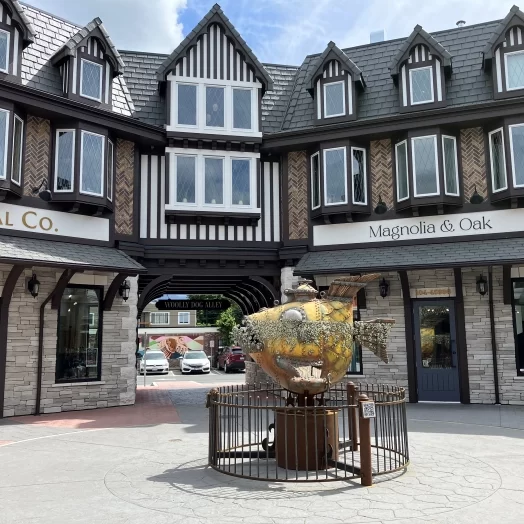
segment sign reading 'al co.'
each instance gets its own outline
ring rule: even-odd
[[[0,230],[8,230],[21,231],[29,233],[37,233],[56,236],[61,236],[85,239],[103,241],[109,241],[109,220],[104,218],[85,216],[62,212],[8,204],[0,204]]]
[[[362,243],[399,241],[467,236],[517,232],[524,231],[524,209],[504,210],[425,217],[351,223],[322,225],[314,226],[313,231],[314,246],[321,246]]]

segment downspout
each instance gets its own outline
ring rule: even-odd
[[[500,404],[500,399],[499,382],[498,373],[497,350],[496,340],[495,321],[494,311],[493,290],[493,279],[492,266],[488,266],[488,282],[489,304],[491,335],[492,354],[493,362],[495,397],[495,404]]]

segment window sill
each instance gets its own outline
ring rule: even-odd
[[[104,385],[106,381],[88,381],[82,382],[78,381],[80,382],[66,383],[58,383],[52,384],[51,388],[52,387],[57,387],[55,388],[62,387],[85,386],[97,386]]]
[[[524,376],[517,376],[513,378],[513,381],[524,381]]]
[[[251,209],[230,211],[231,208],[225,208],[213,210],[187,209],[170,209],[166,207],[165,213],[167,223],[177,223],[175,222],[185,223],[189,221],[194,222],[198,225],[207,224],[213,224],[226,225],[241,224],[256,225],[260,219],[261,215],[260,209]]]

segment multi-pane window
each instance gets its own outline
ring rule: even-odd
[[[23,120],[16,115],[14,115],[13,140],[11,179],[16,185],[21,185],[22,167],[23,133],[23,127],[24,125]]]
[[[81,58],[81,73],[80,92],[81,96],[98,101],[101,101],[102,97],[102,73],[103,69],[101,65]]]
[[[81,131],[81,150],[80,173],[80,192],[95,196],[103,196],[104,166],[104,152],[105,136],[85,131]]]
[[[459,196],[458,162],[457,157],[457,146],[455,137],[447,136],[442,136],[443,159],[445,190],[446,195],[455,196]]]
[[[247,89],[233,88],[233,128],[236,129],[250,130],[252,127],[252,89]]]
[[[489,133],[490,156],[491,164],[492,188],[494,193],[507,189],[507,179],[505,158],[504,145],[503,129],[501,128]]]
[[[190,312],[178,312],[178,324],[189,324],[190,322]]]
[[[524,375],[524,280],[520,279],[521,280],[513,280],[513,318],[515,338],[516,366],[517,375]]]
[[[54,192],[69,192],[73,190],[75,151],[75,130],[58,130],[56,133],[55,158],[55,177]]]
[[[407,141],[405,140],[395,145],[396,168],[397,190],[397,201],[401,201],[406,200],[409,196],[408,164]]]
[[[112,201],[113,195],[113,189],[114,167],[114,145],[112,141],[108,141],[107,164],[107,196],[108,200]]]
[[[412,158],[413,164],[414,196],[416,197],[439,195],[439,179],[437,149],[437,136],[420,137],[412,138]]]
[[[150,324],[153,325],[168,325],[169,323],[169,312],[151,312],[150,315]]]
[[[178,91],[177,104],[177,121],[179,125],[196,126],[197,124],[197,86],[192,84],[177,84]]]
[[[311,156],[311,169],[312,205],[312,209],[316,209],[320,207],[321,203],[320,190],[320,172],[319,157],[319,153],[316,153]]]
[[[509,131],[511,151],[511,155],[513,179],[513,183],[514,187],[524,187],[524,124],[515,125],[509,126]]]
[[[508,91],[520,89],[524,89],[524,51],[516,51],[518,52],[507,53],[504,55],[505,59],[506,85]]]
[[[232,205],[239,206],[249,206],[251,203],[251,161],[244,159],[232,159]]]
[[[327,206],[347,203],[347,181],[346,150],[345,146],[340,148],[324,149],[324,185],[325,205]]]
[[[426,103],[430,103],[434,101],[433,78],[433,70],[431,66],[413,69],[410,69],[409,73],[410,83],[411,105]]]
[[[328,83],[324,84],[324,118],[333,117],[345,115],[345,102],[344,89],[345,83],[343,81]]]
[[[9,112],[0,108],[0,179],[5,179],[7,171],[7,156],[8,146],[9,124]]]
[[[224,162],[222,158],[205,158],[205,169],[204,176],[205,196],[204,200],[205,204],[218,205],[223,205],[224,201]]]
[[[224,104],[224,93],[225,89],[222,87],[206,86],[206,126],[211,127],[217,127],[224,128],[224,115],[225,111]]]
[[[0,72],[8,73],[9,60],[10,38],[10,33],[4,30],[0,30]]]
[[[353,203],[359,205],[367,205],[367,191],[366,180],[367,176],[366,159],[366,149],[353,147],[351,149],[352,173],[352,193]]]
[[[175,199],[177,203],[192,204],[196,204],[196,157],[192,156],[188,156],[176,155],[176,188]]]
[[[61,299],[58,317],[58,335],[56,359],[56,382],[72,382],[100,380],[101,364],[101,304],[102,290],[98,288],[80,287],[72,286],[65,289]]]

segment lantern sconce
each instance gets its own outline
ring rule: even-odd
[[[487,281],[483,275],[482,274],[477,278],[476,285],[476,289],[478,293],[482,296],[485,296],[488,292],[488,285]]]
[[[33,297],[34,298],[38,297],[40,283],[37,278],[35,273],[33,273],[31,278],[28,282],[27,286],[28,290]]]
[[[126,280],[120,285],[119,290],[119,294],[125,302],[127,301],[130,295],[130,285],[128,280]]]
[[[389,290],[389,283],[383,278],[381,282],[379,284],[380,295],[382,298],[386,298],[388,296]]]

